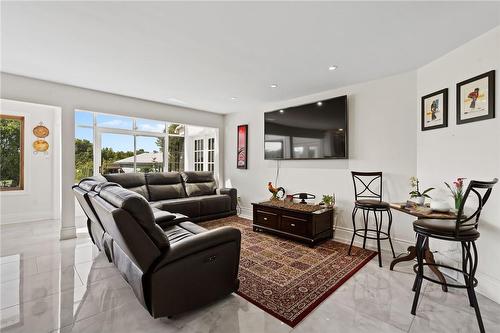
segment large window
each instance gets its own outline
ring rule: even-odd
[[[183,171],[186,167],[185,151],[187,143],[186,128],[191,127],[182,124],[105,114],[76,110],[75,115],[75,180],[77,181],[97,173],[151,172],[174,171]],[[207,170],[207,164],[206,149],[203,140],[200,146],[200,162],[196,168],[200,170]],[[212,141],[212,148],[215,152],[215,143]],[[215,169],[215,165],[211,165],[210,170]],[[189,147],[193,142],[191,137]],[[192,164],[189,169],[195,169]]]
[[[184,135],[185,133],[184,129],[184,125],[178,124],[170,124],[168,127],[168,147],[169,145],[168,154],[168,171],[184,171],[184,151],[185,139]]]
[[[76,126],[75,131],[75,179],[77,182],[83,178],[88,177],[93,175],[94,169],[94,115],[90,112],[79,111],[75,113],[75,122]]]
[[[5,115],[1,114],[0,117],[0,190],[5,191],[20,190],[24,190],[24,117],[20,116]]]

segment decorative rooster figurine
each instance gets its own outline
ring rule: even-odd
[[[268,182],[268,190],[272,193],[272,197],[271,200],[276,200],[284,197],[285,195],[285,189],[282,187],[275,188],[272,184],[272,182]],[[281,195],[280,193],[281,191]]]

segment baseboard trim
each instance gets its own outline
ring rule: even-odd
[[[54,219],[54,213],[50,211],[45,211],[41,212],[30,212],[26,213],[4,214],[1,215],[0,224],[2,225],[22,223],[31,222]]]
[[[237,215],[243,218],[252,220],[253,218],[253,209],[250,207],[248,207],[240,206],[240,213]]]
[[[480,294],[499,304],[500,304],[500,280],[494,278],[486,274],[480,272],[476,272],[476,277],[478,281],[478,285],[475,290]]]
[[[350,244],[353,233],[353,229],[344,227],[338,226],[335,229],[335,233],[334,240],[344,243]],[[415,245],[415,241],[408,240],[396,238],[392,237],[393,245],[395,249],[396,254],[401,253],[406,253],[408,247],[414,245]],[[377,251],[376,241],[372,240],[367,240],[366,245],[367,248]],[[391,251],[390,246],[388,241],[382,241],[381,246],[382,250],[387,251]],[[362,237],[355,237],[354,245],[358,246],[362,246]]]
[[[60,236],[60,240],[64,240],[76,238],[77,237],[76,228],[75,226],[70,226],[72,227],[62,227],[61,229]]]

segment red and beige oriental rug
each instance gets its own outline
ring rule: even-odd
[[[239,295],[293,328],[324,300],[375,256],[376,252],[353,247],[351,256],[347,255],[348,245],[330,240],[319,244],[314,248],[292,241],[286,240],[277,236],[253,231],[250,220],[234,216],[202,223],[201,225],[209,229],[225,226],[237,227],[242,233],[241,256],[239,274],[240,283]]]

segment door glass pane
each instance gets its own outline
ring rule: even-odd
[[[208,171],[214,172],[215,168],[215,138],[209,138],[208,141]]]
[[[198,139],[194,140],[194,167],[195,171],[202,171],[204,170],[203,166],[204,162],[203,157],[204,151],[204,140],[202,139]]]
[[[134,136],[121,134],[103,133],[101,136],[101,174],[112,173],[117,173],[134,172]]]
[[[84,111],[75,111],[75,124],[78,125],[89,126],[93,126],[93,114],[92,112]]]
[[[164,138],[162,137],[136,136],[136,171],[145,173],[150,172],[163,172],[163,160]]]
[[[104,114],[97,114],[96,117],[97,126],[99,127],[112,128],[124,129],[128,129],[132,130],[133,125],[133,121],[131,118],[120,116]]]
[[[11,116],[5,115],[0,115],[0,190],[4,191],[11,190],[23,190],[23,178],[24,168],[23,164],[24,148],[23,144],[24,140],[24,117]]]
[[[75,132],[75,182],[79,182],[83,178],[93,176],[93,128],[88,128],[76,127]]]
[[[141,131],[154,132],[165,133],[165,122],[158,121],[152,120],[140,119],[136,119],[136,130]]]

